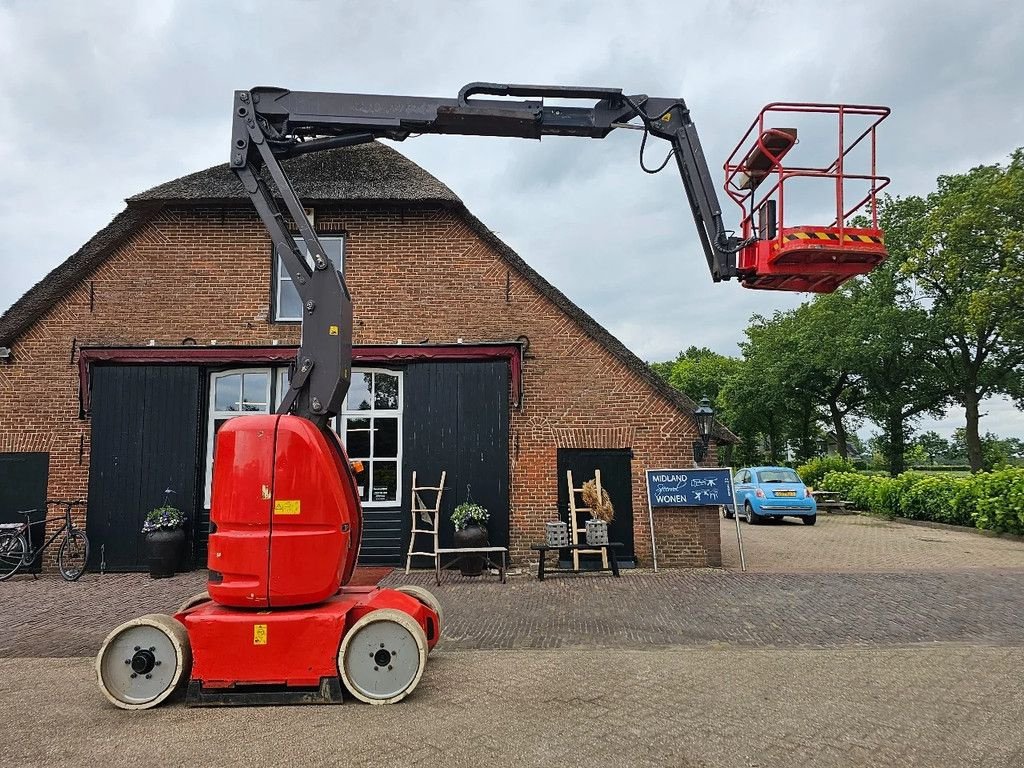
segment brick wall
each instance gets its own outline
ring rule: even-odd
[[[523,558],[530,543],[544,539],[544,522],[557,518],[556,452],[559,447],[632,448],[636,554],[641,564],[650,565],[650,546],[643,473],[646,467],[692,466],[693,422],[571,320],[481,238],[456,211],[442,208],[317,208],[318,231],[346,233],[346,277],[355,302],[355,343],[441,342],[510,340],[526,335],[531,343],[525,364],[523,406],[511,414],[511,492],[510,537],[514,560]],[[72,344],[178,344],[188,336],[200,343],[241,344],[298,343],[299,326],[270,322],[270,242],[255,214],[243,206],[166,208],[119,247],[110,257],[13,344],[13,364],[0,364],[0,450],[50,450],[49,496],[85,497],[88,485],[90,422],[78,419],[77,370],[73,362]],[[716,547],[708,531],[686,529],[699,538],[709,552]]]
[[[666,507],[653,510],[656,549],[659,568],[708,567],[718,567],[722,565],[720,515],[718,507],[702,507],[672,508]]]

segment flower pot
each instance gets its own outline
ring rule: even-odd
[[[488,532],[486,528],[479,526],[471,526],[464,529],[455,531],[453,539],[454,548],[465,548],[484,547],[488,545]],[[484,558],[480,555],[471,554],[463,556],[460,560],[460,571],[463,576],[478,576],[482,573]]]
[[[180,566],[183,559],[186,535],[184,529],[179,528],[174,530],[158,530],[145,534],[151,578],[164,578],[174,576]]]

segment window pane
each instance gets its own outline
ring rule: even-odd
[[[320,236],[319,239],[327,257],[339,272],[343,272],[342,250],[343,252],[343,237],[333,236]],[[313,263],[312,259],[309,255],[309,250],[306,246],[304,240],[300,237],[293,238],[300,253],[304,256],[309,267],[313,269]]]
[[[215,380],[215,411],[238,411],[241,398],[241,374],[232,375],[220,377]]]
[[[350,386],[347,403],[347,410],[351,411],[370,410],[372,401],[371,395],[372,377],[370,372],[354,374]]]
[[[397,410],[399,406],[398,377],[384,373],[375,373],[375,408],[386,410]]]
[[[278,304],[277,319],[301,319],[302,306],[297,292],[291,279],[280,279],[278,286]]]
[[[269,404],[267,396],[269,379],[266,372],[243,374],[242,410],[249,412],[267,412]]]
[[[348,418],[346,430],[346,449],[350,458],[355,459],[365,459],[370,457],[370,436],[371,420],[367,418]]]
[[[373,453],[374,457],[394,458],[398,456],[398,419],[394,417],[390,418],[379,418],[374,418],[374,432]]]
[[[328,257],[332,263],[339,272],[343,271],[342,253],[343,243],[343,238],[339,237],[320,237],[321,243]]]
[[[370,502],[380,502],[397,501],[397,463],[390,461],[374,461],[372,465],[372,489]]]

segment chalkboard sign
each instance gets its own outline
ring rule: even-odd
[[[727,468],[703,469],[663,469],[646,471],[647,487],[650,506],[654,508],[665,507],[676,507],[733,505],[733,498],[731,470]]]

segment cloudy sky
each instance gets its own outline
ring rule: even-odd
[[[109,221],[130,194],[227,159],[231,92],[237,88],[271,84],[293,89],[454,96],[462,84],[476,80],[620,87],[631,93],[686,97],[714,170],[762,105],[773,100],[847,101],[890,105],[894,114],[883,126],[878,157],[897,194],[926,193],[938,174],[1003,160],[1024,138],[1024,5],[1010,0],[856,3],[749,0],[630,2],[387,2],[150,0],[145,2],[0,0],[0,232],[0,309],[5,308]],[[711,284],[677,176],[671,167],[658,177],[637,168],[638,133],[618,131],[606,140],[420,137],[397,147],[452,187],[472,210],[535,267],[646,360],[665,359],[693,343],[734,355],[749,315],[794,306],[803,297],[745,290],[734,284]],[[1024,417],[1007,403],[991,402],[983,428],[1024,436]],[[957,411],[941,422],[923,424],[949,434],[963,419]]]

